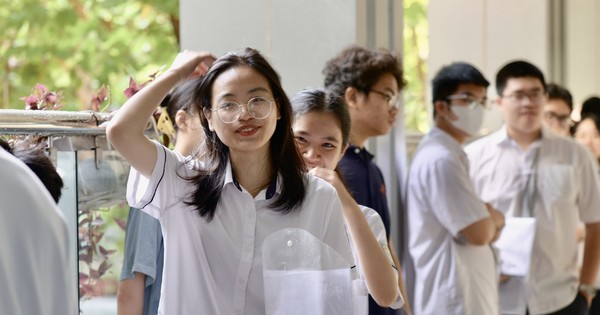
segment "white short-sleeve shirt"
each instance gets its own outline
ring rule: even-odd
[[[183,178],[194,176],[201,165],[199,161],[190,161],[156,143],[157,159],[152,175],[147,180],[132,168],[128,185],[128,200],[131,206],[140,208],[160,221],[164,239],[165,257],[159,314],[265,314],[262,259],[262,243],[268,235],[285,228],[303,228],[338,252],[348,263],[348,269],[354,265],[348,238],[344,226],[339,197],[331,185],[313,176],[306,176],[306,197],[300,209],[288,214],[277,212],[268,207],[271,197],[276,197],[280,190],[280,182],[262,191],[254,198],[236,183],[228,165],[223,187],[214,217],[210,223],[198,215],[194,208],[185,204],[184,200],[195,187]]]
[[[600,189],[596,163],[588,150],[573,140],[555,135],[543,128],[540,143],[524,151],[508,136],[506,128],[502,128],[488,136],[473,142],[465,148],[470,162],[470,175],[477,193],[484,202],[488,202],[508,217],[513,216],[517,210],[518,196],[524,185],[525,173],[530,171],[529,161],[534,147],[539,147],[537,167],[534,172],[537,177],[533,213],[537,223],[529,276],[526,282],[527,304],[530,315],[549,313],[563,308],[572,302],[578,290],[579,274],[577,259],[577,248],[576,229],[579,221],[591,223],[600,221]]]
[[[0,314],[23,315],[49,315],[60,314],[73,315],[78,314],[77,305],[77,282],[70,252],[67,226],[63,216],[50,194],[35,174],[23,163],[0,147]]]
[[[409,251],[415,270],[414,299],[413,307],[415,314],[451,314],[462,315],[499,314],[496,268],[493,250],[488,246],[477,246],[467,243],[459,237],[459,232],[466,227],[490,215],[483,202],[476,195],[469,178],[467,157],[459,143],[445,132],[438,128],[433,128],[421,141],[414,156],[409,172],[407,188],[407,203],[409,238]]]

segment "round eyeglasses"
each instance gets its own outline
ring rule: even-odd
[[[217,109],[209,109],[214,112],[215,112],[220,120],[224,123],[228,124],[239,120],[242,115],[244,105],[233,101],[223,101],[217,105]],[[245,104],[246,110],[249,114],[249,115],[255,119],[265,119],[271,114],[273,101],[264,97],[254,97]]]

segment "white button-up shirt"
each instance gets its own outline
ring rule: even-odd
[[[262,191],[254,198],[234,180],[230,166],[228,166],[222,191],[213,220],[209,222],[199,216],[193,207],[182,202],[194,188],[185,178],[196,174],[195,169],[201,166],[198,161],[186,162],[184,158],[156,143],[157,159],[152,175],[148,180],[132,169],[128,186],[128,200],[131,206],[140,208],[160,221],[164,237],[165,257],[159,314],[265,314],[262,259],[262,245],[265,238],[274,232],[287,228],[301,228],[308,231],[335,250],[348,262],[347,269],[354,265],[341,211],[341,203],[334,188],[324,181],[312,176],[307,176],[306,196],[301,208],[289,214],[277,212],[268,207],[271,197],[276,197],[280,190],[280,182]]]
[[[465,148],[470,162],[470,175],[476,190],[483,201],[488,202],[508,217],[520,212],[519,195],[524,186],[525,176],[531,169],[530,165],[534,150],[539,146],[539,155],[536,167],[533,171],[537,177],[533,214],[537,221],[529,275],[525,283],[526,302],[530,315],[552,312],[563,308],[572,302],[577,293],[579,281],[579,273],[577,261],[577,249],[576,228],[580,220],[586,223],[600,222],[600,188],[596,163],[588,150],[570,139],[555,135],[544,129],[539,144],[533,144],[525,152],[508,136],[506,128],[502,127],[499,131],[476,141]]]
[[[489,216],[486,206],[475,193],[468,175],[468,161],[463,149],[457,141],[441,129],[433,128],[421,141],[413,158],[408,177],[407,193],[409,240],[409,250],[415,270],[414,299],[413,307],[415,314],[431,314],[482,315],[499,314],[499,309],[496,266],[493,252],[490,246],[476,246],[459,239],[459,232],[470,225]]]

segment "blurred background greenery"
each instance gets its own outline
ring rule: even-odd
[[[29,94],[37,83],[43,83],[50,91],[61,91],[65,110],[89,110],[90,100],[103,84],[109,87],[109,102],[116,108],[125,101],[123,91],[128,85],[130,75],[139,82],[146,81],[148,75],[170,62],[179,49],[179,4],[177,0],[45,0],[0,0],[0,76],[2,84],[0,88],[0,108],[24,108],[21,98]]]

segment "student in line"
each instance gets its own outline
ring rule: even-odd
[[[502,314],[567,314],[572,315],[587,314],[589,306],[595,295],[594,283],[600,266],[600,185],[597,172],[597,163],[587,149],[568,138],[555,135],[547,129],[542,127],[542,114],[547,95],[545,79],[541,69],[526,61],[518,60],[509,62],[498,71],[496,78],[497,97],[495,103],[502,113],[505,124],[497,131],[470,144],[465,148],[470,164],[469,173],[477,193],[484,201],[490,203],[507,217],[530,217],[536,221],[529,271],[526,276],[512,276],[501,283],[499,289]],[[585,223],[586,233],[582,267],[578,267],[577,259],[578,243],[576,230],[581,220]]]
[[[130,208],[127,223],[125,243],[125,251],[119,286],[117,294],[117,309],[119,314],[135,314],[154,315],[158,313],[162,279],[164,252],[163,239],[159,221],[153,217],[137,208]],[[183,156],[197,156],[202,138],[202,129],[198,114],[195,113],[191,100],[195,86],[199,83],[197,78],[182,83],[174,88],[165,98],[161,104],[166,125],[163,131],[172,139],[175,144],[173,150]]]
[[[385,227],[390,251],[396,266],[401,266],[394,249],[393,241],[390,235],[391,229],[391,219],[387,201],[387,191],[383,175],[379,167],[373,162],[374,156],[367,150],[366,145],[369,139],[387,134],[395,124],[396,116],[400,110],[398,96],[405,85],[401,60],[397,54],[383,50],[371,50],[358,46],[352,46],[343,50],[327,62],[323,70],[324,77],[324,87],[337,96],[344,98],[348,108],[352,122],[349,139],[349,146],[339,164],[340,171],[350,192],[358,204],[366,206],[376,211],[382,219]],[[389,315],[396,314],[395,310],[379,306],[374,300],[369,299],[369,315]],[[398,281],[401,291],[405,295],[403,276],[399,273]],[[411,314],[408,302],[404,307],[407,314]]]
[[[372,209],[357,204],[346,188],[338,172],[338,164],[347,148],[351,122],[347,107],[343,99],[320,89],[306,89],[293,96],[291,100],[294,116],[294,123],[293,128],[297,146],[308,168],[310,173],[329,182],[336,190],[341,199],[344,219],[347,228],[349,232],[354,256],[358,267],[362,290],[359,296],[354,296],[357,309],[356,315],[363,314],[368,314],[368,293],[380,306],[398,309],[403,305],[403,299],[400,294],[397,282],[397,275],[398,271],[393,261],[389,249],[385,229],[380,216]]]
[[[441,68],[432,81],[433,114],[435,125],[419,143],[409,172],[407,188],[407,205],[409,233],[409,251],[415,270],[414,298],[413,307],[416,314],[499,315],[496,263],[493,250],[489,244],[496,240],[504,224],[504,216],[488,204],[484,203],[476,193],[469,177],[467,157],[462,147],[466,140],[477,135],[483,121],[489,83],[478,69],[467,63],[457,62]]]
[[[181,52],[167,71],[127,101],[112,121],[107,130],[110,141],[132,166],[128,195],[130,204],[159,219],[162,228],[165,248],[165,261],[159,314],[265,314],[265,306],[262,258],[262,244],[268,235],[285,228],[302,228],[337,251],[350,268],[354,265],[351,251],[344,227],[340,201],[333,187],[319,179],[305,174],[306,169],[294,143],[291,106],[276,72],[256,50],[248,48],[240,52],[229,53],[214,61],[196,88],[193,99],[203,127],[206,146],[204,160],[190,160],[145,137],[143,132],[147,119],[172,87],[212,61],[210,54],[188,51]]]

